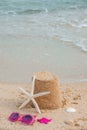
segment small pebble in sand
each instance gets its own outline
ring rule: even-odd
[[[70,113],[75,112],[76,112],[76,109],[69,107],[70,108],[66,108],[66,112]]]

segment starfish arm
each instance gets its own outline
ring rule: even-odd
[[[34,92],[35,82],[35,75],[33,78],[32,87],[31,94],[35,93]]]
[[[45,95],[50,94],[50,92],[40,92],[42,93],[34,94],[33,98],[34,97],[35,98],[40,96],[44,96]]]
[[[25,94],[28,96],[32,96],[22,88],[20,87],[19,89]]]
[[[25,101],[19,108],[20,109],[24,107],[25,106],[30,102],[31,98],[29,98],[26,100]]]
[[[39,111],[40,115],[41,113],[40,109],[37,103],[33,97],[32,99],[31,99],[38,113]]]

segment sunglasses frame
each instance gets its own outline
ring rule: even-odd
[[[19,121],[24,124],[31,125],[35,122],[36,118],[36,116],[33,116],[29,114],[25,114],[25,115],[17,113],[18,112],[15,112],[11,113],[11,114],[8,119],[9,121],[14,122]]]

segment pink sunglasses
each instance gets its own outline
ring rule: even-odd
[[[9,117],[8,119],[12,122],[20,121],[25,124],[30,125],[31,125],[35,122],[36,118],[36,116],[32,116],[29,114],[23,115],[16,112],[13,112]]]

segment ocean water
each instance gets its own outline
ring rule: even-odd
[[[0,82],[28,82],[34,72],[47,70],[57,74],[60,78],[62,82],[75,81],[87,81],[87,61],[86,63],[87,57],[87,0],[77,0],[79,1],[73,0],[0,0]]]

